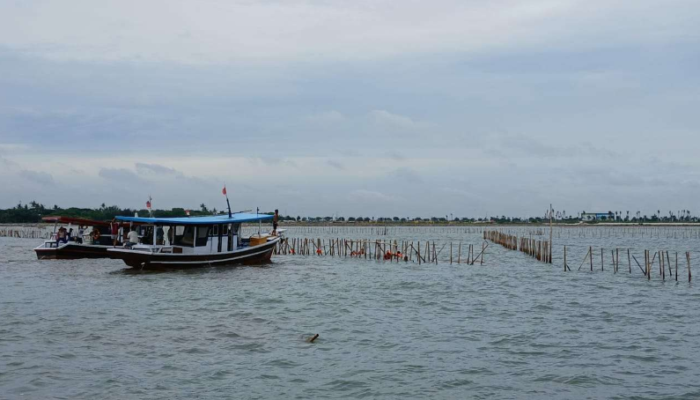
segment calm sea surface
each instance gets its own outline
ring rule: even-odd
[[[694,270],[700,279],[700,244],[696,230],[666,230],[645,232],[591,228],[556,232],[554,264],[548,265],[492,244],[488,249],[484,266],[450,265],[448,250],[443,251],[439,265],[401,264],[327,257],[275,256],[273,264],[152,274],[129,274],[119,260],[36,261],[32,248],[41,241],[0,238],[0,399],[88,399],[371,398],[626,399],[700,399],[700,289],[687,281],[685,251],[692,251]],[[679,282],[654,275],[648,283],[632,260],[632,275],[628,271],[626,250],[629,246],[641,263],[643,249],[679,252]],[[481,245],[481,235],[477,231],[396,229],[380,239],[453,241]],[[289,234],[310,237],[376,238],[371,232],[293,231]],[[577,271],[589,246],[595,246],[595,271],[591,274],[589,263]],[[609,249],[620,246],[621,271],[613,275]],[[569,263],[574,272],[563,273],[560,245],[569,244]],[[604,272],[600,270],[600,247],[605,247]],[[315,332],[321,336],[314,344],[304,341]]]

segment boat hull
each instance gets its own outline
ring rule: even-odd
[[[87,259],[110,258],[110,253],[106,250],[112,246],[108,246],[88,245],[75,243],[69,243],[65,245],[57,248],[55,247],[52,248],[40,247],[34,249],[38,259],[43,260],[61,259],[65,260],[80,259]]]
[[[109,251],[111,258],[122,259],[127,266],[138,269],[149,270],[159,270],[182,269],[249,264],[258,264],[270,261],[275,246],[279,239],[275,239],[264,244],[243,249],[231,252],[204,254],[158,253],[153,253],[142,251],[115,249]]]

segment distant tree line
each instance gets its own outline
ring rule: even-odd
[[[60,216],[82,218],[101,221],[107,221],[112,219],[117,216],[134,216],[137,212],[139,216],[149,216],[149,210],[145,209],[139,209],[121,208],[115,205],[107,206],[104,203],[97,209],[72,207],[68,208],[62,208],[56,205],[52,207],[48,207],[35,201],[24,204],[20,203],[13,208],[5,209],[0,209],[0,223],[34,223],[41,222],[43,217],[54,216]],[[187,215],[186,208],[174,208],[170,210],[163,210],[157,209],[152,211],[154,217],[183,217]],[[202,203],[199,210],[190,210],[190,216],[199,216],[216,214],[221,213],[214,208],[210,210]]]
[[[117,216],[132,216],[136,213],[141,216],[150,216],[148,209],[139,209],[121,208],[115,205],[107,206],[103,203],[99,208],[62,208],[56,205],[49,207],[34,201],[24,204],[20,203],[13,208],[5,209],[0,209],[0,223],[36,223],[41,221],[42,217],[53,216],[61,216],[81,218],[104,221],[110,220]],[[447,223],[539,224],[549,221],[551,211],[547,210],[542,217],[530,217],[526,218],[501,216],[478,218],[456,217],[449,215],[428,218],[416,217],[412,218],[395,216],[391,217],[333,217],[329,216],[319,217],[280,215],[280,220],[289,222],[322,223],[340,222],[345,223],[366,223],[399,224],[414,223],[419,224],[432,223],[436,224]],[[593,221],[586,221],[587,223],[610,222],[636,223],[675,222],[699,222],[698,217],[693,216],[689,210],[670,211],[666,214],[659,210],[651,216],[642,215],[640,211],[634,213],[618,211],[609,211]],[[174,208],[169,210],[156,209],[151,211],[154,217],[185,217],[188,211],[190,216],[198,216],[224,214],[225,210],[209,209],[205,204],[201,204],[199,209]],[[575,216],[567,215],[566,211],[552,211],[551,216],[554,221],[566,223],[579,223],[585,211]],[[273,214],[271,211],[263,214]]]

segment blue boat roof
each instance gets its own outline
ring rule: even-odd
[[[261,214],[256,214],[236,213],[230,217],[227,215],[219,215],[200,217],[188,217],[166,218],[135,217],[119,216],[115,218],[120,221],[141,223],[145,224],[166,225],[214,225],[234,223],[255,222],[273,219],[273,215]]]

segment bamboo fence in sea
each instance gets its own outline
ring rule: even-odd
[[[679,280],[679,252],[673,252],[674,258],[668,250],[657,250],[652,256],[650,250],[644,250],[643,267],[632,252],[630,248],[622,249],[624,263],[624,254],[627,254],[627,268],[629,275],[633,272],[632,259],[647,279],[651,281],[653,264],[658,261],[658,274],[661,280],[665,281],[667,270],[669,279]],[[552,264],[552,244],[548,241],[539,241],[535,239],[515,236],[498,231],[484,231],[484,238],[502,246],[510,250],[521,251],[545,263]],[[594,272],[594,254],[596,250],[590,245],[585,256],[577,270],[579,272],[587,261],[590,267],[590,272]],[[616,275],[620,270],[620,248],[610,249],[612,270]],[[688,282],[692,281],[691,258],[691,251],[685,251],[685,257]],[[563,245],[563,268],[565,272],[572,271],[567,260],[567,246]],[[600,270],[605,272],[605,259],[606,249],[600,248]]]
[[[51,235],[51,231],[44,229],[36,227],[8,226],[0,226],[0,237],[6,237],[28,239],[50,239]]]
[[[383,240],[330,238],[331,239],[292,237],[282,239],[275,248],[275,254],[284,255],[328,256],[345,258],[349,257],[400,262],[415,262],[419,264],[430,263],[438,264],[439,260],[447,261],[447,256],[442,252],[447,250],[447,243],[438,244],[434,241]],[[453,263],[473,265],[478,262],[480,266],[484,264],[484,257],[489,243],[482,243],[480,252],[476,253],[477,249],[475,245],[449,242],[449,264]],[[464,246],[465,253],[461,253]]]

